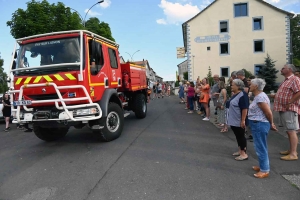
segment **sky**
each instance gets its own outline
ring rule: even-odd
[[[110,25],[112,35],[120,46],[119,49],[120,55],[127,61],[132,59],[135,61],[147,60],[157,75],[163,77],[165,81],[171,81],[176,79],[176,72],[178,69],[177,65],[183,62],[186,59],[177,59],[176,54],[176,47],[183,47],[182,24],[197,14],[214,0],[104,0],[104,2],[95,6],[87,13],[86,20],[91,17],[96,17]],[[9,73],[12,52],[15,44],[15,40],[10,33],[10,29],[6,24],[7,21],[11,20],[12,14],[19,8],[26,10],[27,6],[26,3],[30,0],[0,0],[0,53],[2,59],[4,59],[4,66],[5,72]],[[77,11],[83,18],[87,11],[98,0],[59,0],[67,6]],[[286,11],[300,14],[300,0],[265,0],[269,3]],[[57,3],[58,1],[52,0],[48,0],[49,3]]]

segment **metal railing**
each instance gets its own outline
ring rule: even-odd
[[[40,84],[32,84],[24,85],[18,90],[12,90],[8,93],[14,94],[19,93],[19,101],[23,100],[23,94],[24,88],[45,87],[54,87],[58,97],[58,99],[44,100],[36,100],[30,101],[34,104],[50,103],[54,103],[57,110],[64,111],[63,115],[59,116],[58,118],[50,119],[44,119],[40,120],[38,119],[34,119],[32,113],[26,113],[33,119],[30,121],[43,121],[47,120],[64,121],[85,121],[98,119],[102,117],[102,111],[98,103],[93,103],[85,87],[81,85],[67,86],[58,86],[54,83],[44,83]],[[82,89],[86,97],[63,98],[60,91],[58,91],[64,89]],[[99,111],[95,115],[87,116],[73,116],[73,111],[69,111],[76,109],[92,108],[94,107]],[[14,107],[11,111],[16,112],[17,123],[26,123],[31,120],[25,119],[25,116],[21,121],[20,114],[21,110],[21,106],[22,106],[26,112],[34,112],[33,108],[29,108],[25,105],[20,105],[18,105],[16,109]],[[72,105],[66,105],[66,101],[70,102],[71,101],[79,101],[81,100],[87,100],[90,102],[86,104]],[[59,102],[61,105],[60,107]]]

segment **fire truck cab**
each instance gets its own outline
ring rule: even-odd
[[[70,127],[80,128],[87,126],[104,141],[110,141],[119,137],[122,131],[124,123],[124,110],[132,110],[138,119],[146,117],[147,109],[147,89],[146,68],[130,63],[121,64],[119,59],[118,44],[112,41],[91,32],[83,30],[75,30],[73,31],[68,31],[49,33],[18,39],[15,47],[11,71],[13,78],[10,83],[15,89],[10,91],[16,116],[12,123],[32,123],[34,132],[38,138],[47,141],[51,141],[59,139],[66,135]]]

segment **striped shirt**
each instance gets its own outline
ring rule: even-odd
[[[291,76],[285,79],[286,80],[282,82],[275,96],[274,103],[274,111],[287,111],[286,106],[295,94],[300,91],[300,80],[297,76],[291,75]],[[289,109],[289,111],[293,111],[298,113],[299,114],[300,114],[300,110],[299,105],[300,107],[299,100],[295,102],[290,104]]]

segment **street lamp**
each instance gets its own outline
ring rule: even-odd
[[[139,52],[141,50],[136,50],[138,51],[134,52],[132,56],[130,56],[132,55],[127,52],[124,53],[126,53],[131,57],[131,61],[133,61],[133,57],[135,53]]]
[[[64,7],[67,8],[68,8],[75,11],[80,18],[81,20],[82,25],[83,23],[83,19],[79,12],[76,10],[70,7],[66,6]]]
[[[83,21],[84,24],[83,24],[85,28],[85,19],[88,13],[91,9],[92,8],[96,5],[101,3],[105,1],[104,0],[100,0],[102,1],[99,1],[89,8],[89,10],[87,11]]]

